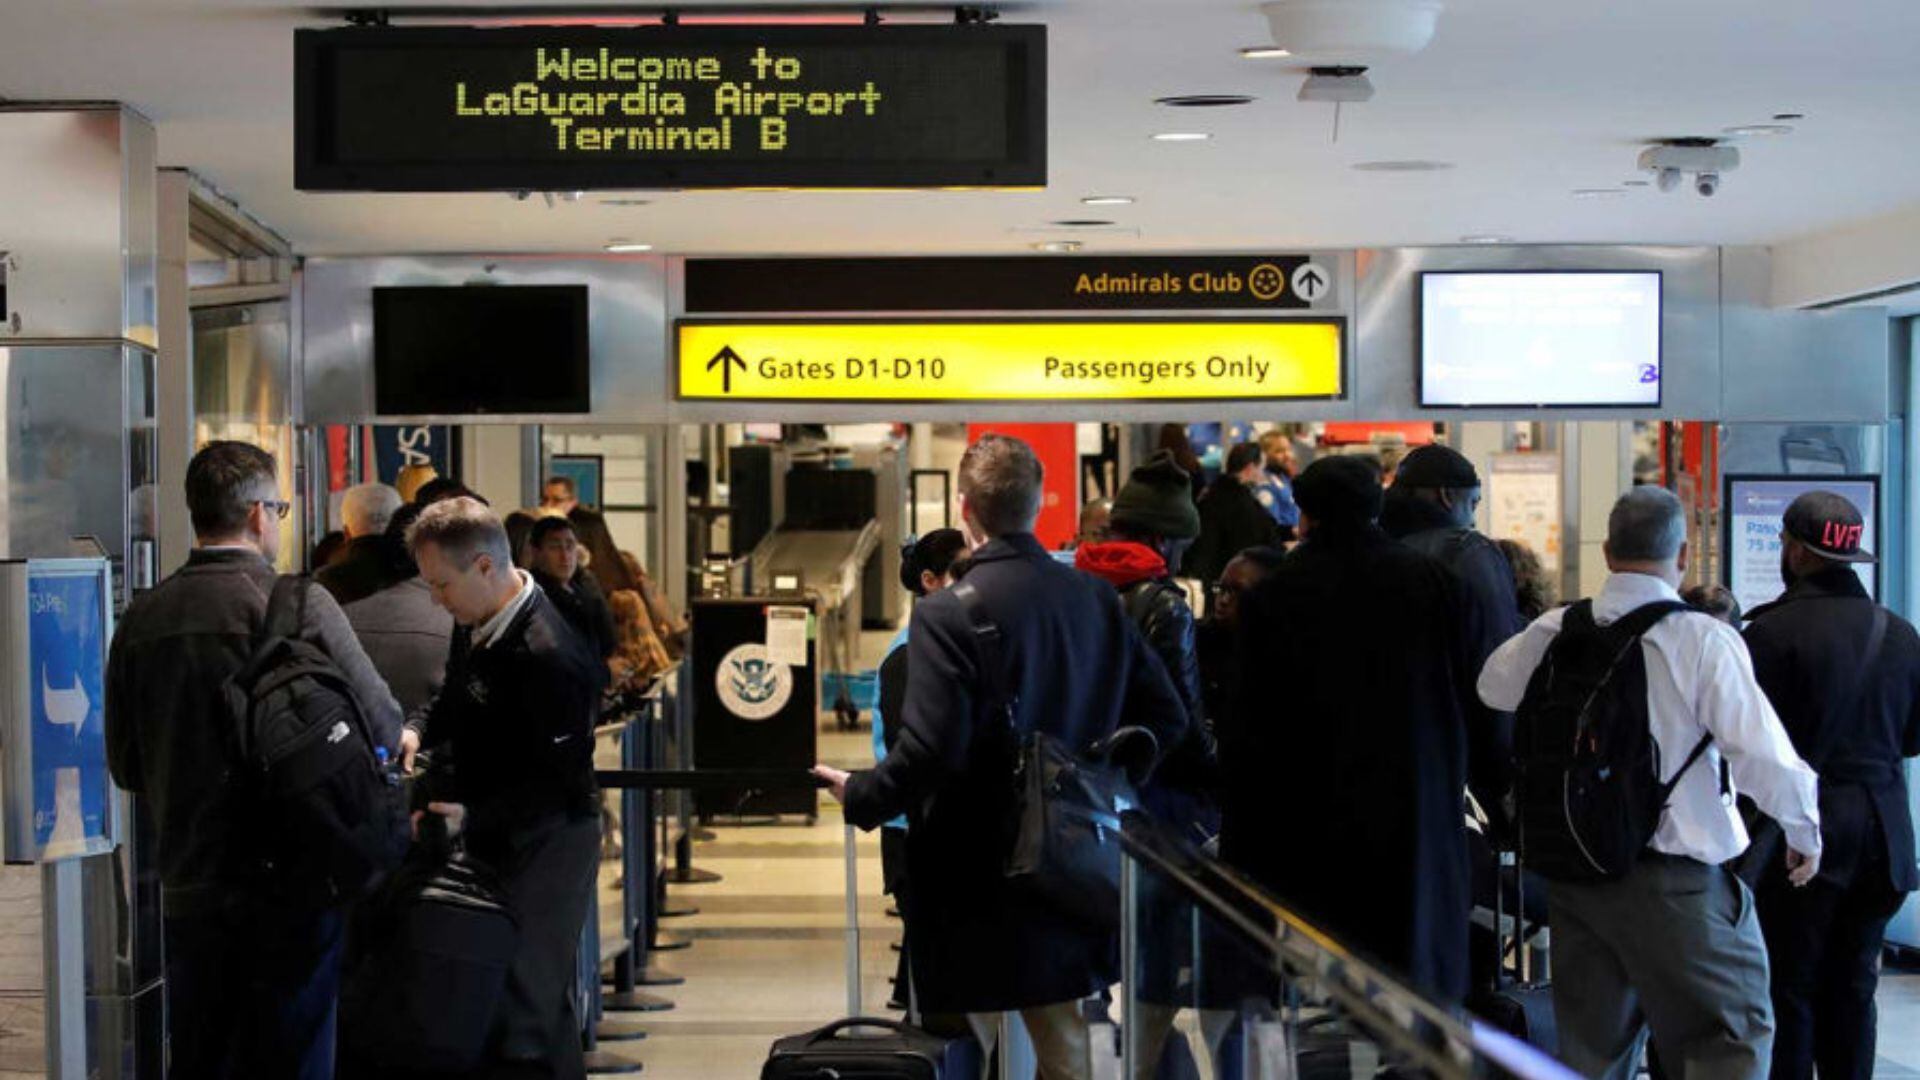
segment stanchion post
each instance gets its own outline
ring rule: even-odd
[[[847,1016],[863,1016],[862,1002],[861,969],[856,833],[853,824],[844,825],[846,930]]]

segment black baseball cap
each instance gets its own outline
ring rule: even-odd
[[[1817,490],[1801,494],[1790,505],[1784,514],[1783,533],[1821,557],[1835,561],[1851,563],[1873,563],[1876,557],[1861,547],[1864,536],[1863,518],[1857,507],[1845,497],[1829,491]]]

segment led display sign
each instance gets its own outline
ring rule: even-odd
[[[773,323],[682,321],[678,326],[678,396],[684,400],[927,403],[965,401],[1190,401],[1331,399],[1343,394],[1341,320],[1137,320],[963,321],[918,323],[834,321]]]
[[[657,27],[359,28],[296,31],[296,186],[302,190],[442,191],[756,187],[1035,187],[1046,183],[1045,28],[1040,26],[661,26]]]

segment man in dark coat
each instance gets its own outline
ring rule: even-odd
[[[1465,591],[1458,632],[1476,674],[1493,651],[1523,629],[1511,565],[1495,543],[1474,529],[1475,515],[1481,499],[1481,482],[1471,461],[1448,446],[1433,444],[1417,448],[1402,459],[1392,487],[1385,495],[1379,523],[1388,535],[1436,560],[1461,579]],[[1489,709],[1475,697],[1467,703],[1469,726],[1469,784],[1499,835],[1506,832],[1505,800],[1511,786],[1513,715]]]
[[[581,547],[572,523],[565,517],[543,517],[534,524],[529,535],[529,567],[535,581],[568,621],[589,643],[595,653],[603,659],[611,656],[617,644],[617,637],[610,606],[599,584],[581,565]]]
[[[333,562],[317,570],[313,578],[343,606],[373,594],[408,576],[402,569],[405,565],[404,545],[387,535],[388,524],[402,505],[398,491],[384,484],[370,483],[350,487],[343,495],[341,510],[346,543],[345,553]]]
[[[1001,680],[982,675],[983,653],[965,600],[949,588],[914,605],[908,647],[911,672],[899,740],[876,769],[852,774],[817,766],[852,823],[869,830],[904,811],[910,816],[907,846],[916,928],[912,962],[916,991],[927,1013],[969,1013],[977,1032],[991,1033],[992,1013],[1018,1009],[1032,1037],[1045,1079],[1091,1076],[1090,1042],[1077,1001],[1114,983],[1119,973],[1118,935],[1060,911],[1009,883],[1004,874],[1007,838],[998,823],[1005,821],[1013,748],[989,688],[996,680],[1016,704],[1016,723],[1048,732],[1072,747],[1087,747],[1125,723],[1145,726],[1167,747],[1182,741],[1189,718],[1161,665],[1132,630],[1111,587],[1054,561],[1031,533],[1042,499],[1042,468],[1030,448],[1018,440],[989,434],[965,452],[958,472],[962,517],[974,549],[962,579],[1000,631]]]
[[[260,804],[244,778],[248,769],[231,733],[236,720],[226,696],[229,680],[248,662],[265,621],[287,502],[281,499],[273,457],[252,445],[216,440],[195,454],[187,467],[185,493],[196,545],[184,567],[130,604],[116,630],[106,675],[104,719],[107,762],[117,784],[142,798],[154,824],[162,891],[171,1068],[174,1075],[224,1080],[332,1077],[335,1063],[336,1008],[347,910],[318,900],[312,909],[289,903],[284,889],[272,888],[257,848]],[[381,745],[397,751],[415,745],[400,733],[401,711],[327,592],[308,587],[300,636],[323,650],[345,675]]]
[[[1186,553],[1183,568],[1184,576],[1207,582],[1217,581],[1230,559],[1247,548],[1278,545],[1283,539],[1283,530],[1255,495],[1254,488],[1265,481],[1262,452],[1256,443],[1241,443],[1230,449],[1221,475],[1207,487],[1199,502],[1200,533]]]
[[[1381,502],[1380,476],[1371,462],[1344,455],[1316,460],[1295,483],[1305,541],[1241,603],[1241,668],[1262,678],[1241,680],[1220,756],[1228,775],[1221,853],[1330,934],[1445,1000],[1459,1001],[1466,991],[1469,879],[1462,803],[1466,765],[1466,704],[1475,689],[1469,654],[1458,637],[1461,585],[1441,564],[1391,540],[1376,524]]]
[[[1816,878],[1803,889],[1789,886],[1784,859],[1767,866],[1756,890],[1757,908],[1771,958],[1771,986],[1776,1022],[1771,1075],[1806,1079],[1817,1069],[1823,1080],[1866,1079],[1875,1069],[1877,963],[1888,921],[1920,881],[1902,758],[1920,755],[1920,637],[1911,625],[1870,600],[1851,564],[1873,558],[1861,548],[1862,520],[1858,510],[1840,495],[1818,490],[1801,496],[1786,510],[1781,571],[1790,586],[1779,600],[1756,609],[1745,635],[1757,677],[1799,754],[1819,773],[1819,815],[1824,854]]]
[[[600,843],[599,797],[593,771],[593,735],[608,669],[524,571],[513,566],[507,533],[498,518],[474,499],[454,498],[429,507],[409,532],[409,543],[428,588],[458,623],[445,686],[417,726],[425,748],[450,742],[459,762],[451,791],[437,791],[429,809],[465,824],[468,851],[496,870],[519,921],[519,941],[490,1040],[488,1076],[579,1078],[585,1074],[573,997],[578,940],[592,900]]]

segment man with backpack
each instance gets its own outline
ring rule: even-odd
[[[1671,491],[1642,485],[1621,496],[1610,514],[1605,556],[1611,572],[1598,598],[1547,614],[1493,653],[1479,678],[1479,695],[1493,709],[1514,710],[1521,863],[1549,881],[1555,1008],[1561,1058],[1588,1077],[1631,1078],[1649,1025],[1669,1069],[1686,1078],[1758,1078],[1768,1072],[1773,1036],[1767,953],[1747,886],[1721,865],[1745,849],[1750,839],[1733,803],[1736,789],[1747,793],[1785,829],[1791,880],[1802,886],[1816,874],[1822,854],[1814,773],[1797,754],[1753,675],[1746,649],[1732,626],[1682,604],[1677,593],[1688,559],[1684,509]]]
[[[1817,1065],[1822,1080],[1864,1080],[1874,1072],[1879,958],[1889,919],[1920,882],[1903,758],[1920,754],[1920,639],[1913,626],[1870,599],[1853,565],[1874,559],[1862,546],[1863,522],[1859,509],[1837,493],[1813,490],[1796,498],[1784,515],[1782,573],[1789,586],[1781,598],[1755,610],[1745,636],[1758,678],[1798,750],[1820,774],[1821,831],[1825,851],[1818,876],[1806,889],[1792,889],[1777,846],[1778,827],[1762,822],[1751,857],[1759,916],[1773,962],[1773,1000],[1778,1028],[1773,1057],[1774,1078],[1811,1078]]]
[[[310,693],[303,705],[328,703],[326,742],[351,769],[372,769],[375,750],[401,753],[401,710],[365,655],[335,601],[318,585],[278,586],[273,566],[289,504],[281,499],[273,458],[255,446],[215,441],[193,455],[184,488],[197,546],[183,568],[128,606],[115,635],[107,676],[105,719],[109,766],[119,786],[142,797],[155,826],[163,895],[169,1040],[173,1074],[201,1078],[325,1078],[333,1075],[335,1011],[345,907],[335,890],[363,884],[301,861],[326,854],[316,846],[287,850],[301,827],[249,750],[249,723],[287,702],[252,699],[234,682],[248,667],[291,658]],[[297,723],[302,717],[286,712],[264,717]],[[269,627],[270,595],[280,625]],[[370,802],[363,810],[370,821],[380,809]]]

